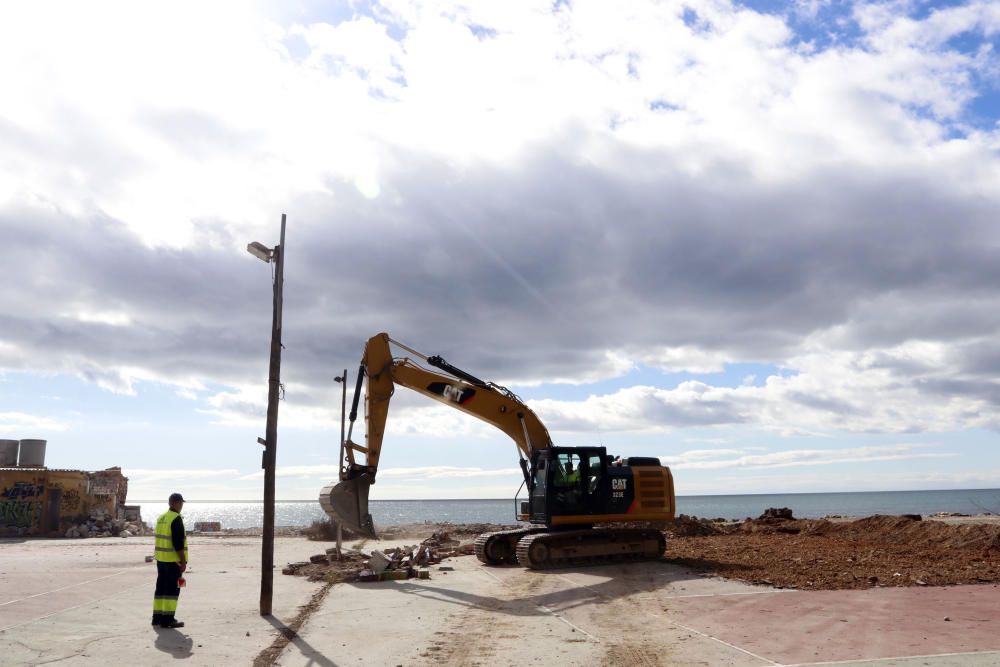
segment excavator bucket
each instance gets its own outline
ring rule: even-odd
[[[321,490],[319,501],[324,510],[330,518],[355,532],[370,538],[376,538],[373,521],[369,512],[368,501],[371,479],[366,473],[355,478],[326,486]]]

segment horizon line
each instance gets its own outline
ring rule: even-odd
[[[976,491],[1000,491],[1000,488],[990,487],[980,488],[910,489],[888,490],[842,491],[788,492],[765,492],[730,494],[709,493],[705,494],[677,494],[676,498],[723,497],[756,496],[832,495],[841,494],[898,493],[949,492]],[[387,499],[370,499],[369,502],[444,502],[467,501],[514,501],[515,499],[509,498],[409,498]],[[207,500],[193,499],[184,502],[215,503],[263,503],[263,500],[247,499],[211,499]],[[276,499],[275,502],[318,503],[318,499]],[[136,499],[125,503],[142,503],[167,502],[161,499]]]

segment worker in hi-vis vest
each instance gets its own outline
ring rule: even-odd
[[[155,530],[155,557],[157,565],[157,577],[154,597],[152,623],[153,627],[174,628],[184,627],[184,623],[177,620],[175,616],[180,590],[180,578],[187,568],[188,554],[186,533],[180,513],[183,507],[184,499],[180,493],[172,493],[169,498],[169,509],[158,518]]]

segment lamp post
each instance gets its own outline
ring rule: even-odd
[[[347,378],[347,369],[344,369],[343,373],[340,377],[335,377],[335,381],[342,385],[342,401],[341,422],[340,451],[338,459],[338,466],[342,466],[344,457],[345,437],[346,394]],[[338,559],[342,558],[342,525],[340,521],[336,521],[336,546]],[[340,472],[338,469],[338,477]]]
[[[264,472],[264,512],[262,536],[262,563],[260,605],[260,616],[270,616],[272,609],[274,537],[275,491],[275,472],[278,410],[280,379],[283,280],[286,216],[282,213],[281,222],[280,243],[272,249],[257,242],[248,243],[247,249],[249,253],[268,263],[274,263],[272,326],[268,386],[268,401],[265,439],[258,438],[258,442],[264,446],[262,465]]]

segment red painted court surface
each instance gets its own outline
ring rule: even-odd
[[[670,617],[678,623],[726,642],[765,659],[784,665],[995,651],[1000,651],[1000,587],[990,584],[970,586],[872,589],[835,591],[804,591],[680,598],[670,601]]]

